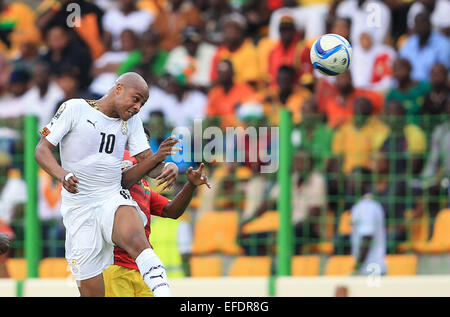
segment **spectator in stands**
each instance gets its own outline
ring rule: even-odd
[[[121,45],[121,35],[124,30],[129,29],[133,31],[136,35],[141,36],[144,32],[148,30],[150,26],[154,21],[155,17],[145,10],[139,10],[136,5],[136,0],[120,0],[119,3],[118,8],[113,8],[105,12],[102,20],[102,24],[105,32],[104,39],[107,48],[111,48],[113,50],[121,51],[124,49]]]
[[[332,147],[333,154],[340,157],[339,161],[342,163],[342,171],[347,174],[357,167],[364,167],[368,168],[371,166],[374,153],[381,147],[383,139],[387,135],[389,130],[388,126],[381,121],[376,116],[371,116],[372,110],[372,103],[368,98],[362,97],[358,97],[354,103],[354,109],[355,117],[350,121],[340,126],[336,131],[333,138]]]
[[[211,43],[218,46],[218,45],[222,44],[224,38],[223,33],[220,22],[220,19],[230,13],[231,9],[229,4],[227,0],[208,0],[208,6],[206,10],[202,12],[202,15],[204,23],[204,28],[206,40]]]
[[[39,30],[33,26],[29,26],[31,27],[24,28],[15,32],[11,35],[14,39],[18,46],[18,51],[12,62],[13,62],[15,68],[24,68],[31,72],[39,59],[39,46],[41,39],[41,34]]]
[[[158,15],[152,24],[152,28],[161,34],[162,39],[161,44],[162,49],[169,51],[182,44],[180,34],[185,27],[189,25],[203,28],[203,20],[200,12],[190,1],[176,0],[171,0],[166,2],[166,5]]]
[[[172,103],[173,105],[173,111],[170,115],[169,119],[174,127],[186,127],[193,131],[194,119],[203,119],[206,114],[207,96],[201,91],[191,88],[181,74],[176,72],[168,74],[167,78],[168,80],[166,90],[170,95],[169,100],[173,101],[166,105],[168,109]]]
[[[222,128],[238,126],[237,119],[235,115],[235,108],[240,104],[246,101],[250,98],[254,96],[255,93],[252,87],[244,83],[235,82],[234,77],[234,66],[230,60],[222,60],[217,64],[218,80],[218,85],[211,89],[208,95],[208,102],[206,110],[207,117],[219,117]]]
[[[35,18],[35,14],[29,6],[20,1],[15,1],[6,5],[5,0],[0,0],[0,53],[5,54],[8,58],[12,58],[19,50],[20,43],[17,42],[16,34],[22,32],[23,30],[34,26]]]
[[[280,109],[284,108],[289,110],[292,114],[293,123],[297,124],[302,121],[301,113],[302,106],[306,99],[311,98],[311,91],[296,84],[296,79],[297,75],[295,69],[291,66],[281,65],[277,71],[276,86],[267,89],[267,92],[264,93],[265,105],[264,111],[272,126],[278,125],[278,118]]]
[[[64,98],[64,92],[51,77],[51,70],[49,64],[43,61],[39,61],[34,67],[33,72],[33,81],[34,85],[24,94],[22,101],[23,105],[27,109],[27,113],[36,115],[38,118],[38,126],[39,130],[45,126],[55,114],[55,110],[59,105],[56,104]]]
[[[16,120],[9,120],[5,122],[6,126],[13,127],[25,114],[25,108],[22,99],[24,95],[29,87],[31,76],[27,70],[23,69],[15,69],[10,75],[8,86],[8,93],[0,98],[0,118],[5,118],[14,119]]]
[[[77,7],[74,8],[74,1],[66,0],[57,1],[53,0],[45,0],[40,3],[36,10],[37,16],[36,26],[44,33],[53,26],[58,25],[64,27],[68,26],[73,29],[72,36],[79,42],[89,50],[92,60],[95,60],[103,54],[105,50],[103,42],[103,33],[102,20],[104,13],[97,5],[88,0],[76,0]],[[74,10],[79,14],[75,17]]]
[[[283,7],[276,10],[271,14],[269,25],[269,37],[276,39],[280,38],[279,27],[281,17],[287,14],[293,16],[294,19],[298,28],[305,30],[305,38],[310,39],[325,33],[325,23],[328,12],[328,5],[323,1],[314,1],[304,5],[299,5],[298,1],[292,0],[282,0]]]
[[[292,137],[293,145],[297,148],[304,150],[310,155],[311,155],[315,164],[314,168],[324,172],[327,165],[327,161],[332,155],[331,148],[334,132],[325,122],[323,114],[319,113],[316,101],[312,98],[308,98],[303,104],[301,109],[302,115],[302,119],[301,123],[295,126],[293,130]]]
[[[160,47],[161,39],[160,34],[154,31],[155,30],[150,29],[143,34],[140,40],[140,47],[129,54],[127,59],[121,64],[118,70],[118,75],[133,71],[137,72],[143,76],[150,84],[155,84],[158,82],[158,78],[162,76],[165,72],[165,66],[169,53]]]
[[[240,2],[235,1],[232,5],[235,11],[239,11],[245,18],[248,24],[247,31],[247,36],[254,40],[254,41],[258,41],[261,36],[265,35],[267,31],[266,27],[269,21],[271,14],[266,1],[254,0],[248,0],[250,1]]]
[[[390,171],[395,174],[402,174],[406,172],[413,175],[418,173],[420,169],[420,163],[415,161],[416,159],[420,161],[427,148],[427,140],[424,131],[417,125],[412,124],[407,121],[405,109],[401,102],[392,99],[386,106],[386,122],[389,127],[389,133],[381,135],[378,137],[385,136],[381,141],[382,143],[381,152],[390,155],[390,159],[395,159],[396,161],[393,166],[395,166],[395,171]],[[406,157],[403,153],[407,153]]]
[[[336,84],[332,84],[324,80],[319,80],[318,84],[316,88],[316,93],[319,107],[319,111],[325,113],[327,117],[327,121],[330,126],[334,128],[351,120],[354,114],[354,103],[357,97],[366,97],[371,101],[372,107],[372,114],[380,113],[383,103],[383,96],[377,92],[353,87],[352,76],[350,70],[336,76]]]
[[[342,36],[348,40],[349,41],[350,41],[351,23],[352,25],[351,19],[347,17],[335,17],[331,19],[330,20],[330,32]]]
[[[315,165],[311,155],[301,149],[295,153],[293,160],[292,189],[292,223],[294,226],[294,254],[302,254],[302,246],[312,243],[317,243],[317,240],[324,237],[324,229],[322,225],[325,223],[324,219],[326,212],[326,184],[324,175],[314,168]],[[251,217],[246,217],[243,225],[260,216],[267,210],[276,210],[276,204],[280,191],[279,184],[275,183],[269,190],[267,197],[269,198],[262,203]],[[274,232],[266,232],[248,235],[244,234],[240,235],[241,244],[247,254],[256,255],[265,255],[263,254],[251,254],[252,249],[250,244],[252,239],[260,240],[258,244],[264,245],[263,241],[269,237],[272,237],[272,242],[277,241],[273,237],[277,234]],[[259,247],[259,252],[268,252],[268,249]]]
[[[66,100],[74,98],[78,98],[91,99],[92,95],[86,90],[81,87],[80,82],[80,77],[79,73],[81,71],[76,67],[72,67],[66,64],[59,72],[56,77],[56,81],[58,85],[62,90],[64,94],[63,98],[57,103],[56,107],[52,113],[55,113],[60,105]]]
[[[420,123],[420,115],[422,111],[422,105],[424,98],[430,90],[430,84],[426,81],[416,81],[411,76],[411,64],[406,58],[399,58],[394,62],[393,69],[393,75],[396,81],[396,87],[390,89],[386,96],[386,104],[393,100],[396,100],[401,102],[405,108],[407,118],[410,123]]]
[[[386,255],[386,236],[385,213],[382,206],[374,197],[372,192],[373,188],[372,183],[372,174],[371,170],[364,168],[359,168],[352,171],[347,181],[348,192],[355,198],[355,203],[351,209],[351,218],[352,228],[351,239],[352,255],[355,260],[354,274],[366,275],[377,274],[385,275],[386,271],[385,257]]]
[[[42,257],[64,257],[65,253],[64,246],[60,241],[63,241],[65,237],[65,229],[60,211],[62,184],[54,179],[41,168],[38,173],[38,214],[41,226],[43,245]]]
[[[450,96],[450,90],[448,78],[448,69],[442,64],[437,63],[431,68],[430,78],[431,90],[425,97],[422,114],[423,114],[422,125],[425,128],[426,132],[431,132],[436,125],[446,120],[449,114],[450,113],[445,111],[446,104]]]
[[[148,120],[146,126],[151,133],[150,144],[151,149],[155,154],[158,149],[160,144],[171,135],[172,128],[165,122],[169,121],[165,118],[164,112],[160,110],[154,110],[149,113]],[[183,172],[187,170],[191,166],[192,166],[191,162],[186,162],[182,159],[174,161],[172,156],[168,156],[165,162],[174,162],[178,166],[178,170]],[[187,141],[183,140],[178,147],[184,150],[184,146],[183,142]],[[181,157],[183,153],[180,153]]]
[[[165,67],[166,71],[170,73],[181,73],[187,83],[205,91],[208,89],[211,84],[210,76],[211,72],[212,60],[217,49],[214,45],[202,41],[202,37],[200,29],[194,26],[187,26],[181,34],[183,43],[170,51]]]
[[[357,43],[362,32],[370,32],[372,35],[374,44],[386,43],[390,35],[391,21],[391,13],[387,5],[383,1],[377,0],[343,0],[345,1],[334,0],[332,6],[337,4],[336,11],[336,17],[349,18],[351,21],[351,26],[350,39],[351,43]],[[376,6],[376,15],[373,13]]]
[[[138,38],[133,30],[127,29],[120,34],[121,46],[121,51],[107,51],[101,55],[98,59],[94,61],[92,68],[92,74],[93,80],[89,88],[89,92],[96,96],[95,98],[99,98],[107,93],[114,84],[115,81],[118,77],[118,70],[121,64],[126,61],[132,51],[136,50],[138,45]]]
[[[411,184],[413,179],[418,177],[423,165],[424,154],[427,148],[427,142],[425,134],[419,126],[407,122],[405,109],[400,101],[392,100],[386,106],[386,122],[389,127],[389,133],[383,138],[380,150],[380,155],[377,160],[379,178],[377,184],[377,196],[379,197],[388,218],[388,230],[389,252],[395,252],[397,244],[403,241],[407,238],[404,220],[406,211],[413,208],[416,202],[413,195],[417,194]]]
[[[448,36],[450,33],[450,24],[449,19],[447,15],[450,10],[450,3],[446,0],[420,0],[414,2],[409,8],[407,16],[407,24],[409,29],[413,30],[415,26],[415,19],[418,14],[422,12],[428,12],[430,15],[430,19],[433,29],[442,33]]]
[[[230,60],[233,66],[234,72],[234,82],[239,84],[248,83],[255,85],[262,79],[258,62],[258,57],[256,48],[250,38],[246,38],[246,33],[247,23],[244,17],[238,13],[235,12],[228,15],[223,18],[224,44],[219,46],[213,60],[211,79],[214,83],[218,78],[218,65],[221,60],[226,59]]]
[[[278,71],[280,67],[284,65],[293,66],[295,61],[298,42],[301,40],[301,35],[297,33],[294,19],[290,16],[283,16],[280,21],[279,27],[280,35],[280,40],[276,42],[275,47],[269,52],[267,63],[268,76],[267,80],[271,86],[276,86]]]
[[[364,32],[360,34],[359,42],[353,43],[352,61],[350,67],[353,77],[353,83],[356,88],[359,88],[383,92],[387,90],[391,87],[392,75],[392,71],[391,66],[396,54],[395,50],[392,47],[382,43],[374,43],[371,34],[367,32]]]
[[[89,51],[88,51],[71,37],[71,32],[67,27],[56,25],[49,28],[45,35],[46,43],[49,50],[41,56],[43,60],[50,64],[50,68],[52,71],[52,75],[57,75],[65,67],[69,66],[78,68],[79,83],[82,88],[87,88],[90,82],[90,69],[92,62]]]
[[[450,188],[449,184],[450,176],[450,155],[448,150],[450,147],[450,98],[448,94],[445,103],[445,120],[434,128],[431,137],[429,154],[423,171],[422,176],[426,182],[424,187],[428,187],[434,185],[445,187],[447,187],[448,195],[448,204],[450,204]]]
[[[142,110],[140,115],[144,122],[149,119],[149,113],[156,110],[162,111],[169,125],[175,128],[185,127],[193,131],[194,119],[203,119],[205,116],[205,111],[207,102],[207,98],[205,94],[198,90],[192,89],[187,83],[182,73],[167,73],[161,82],[165,92],[162,93],[158,100],[150,100]]]
[[[23,179],[20,170],[15,168],[9,168],[6,175],[7,176],[6,183],[2,189],[0,196],[0,227],[5,226],[7,227],[12,225],[12,221],[23,211],[23,207],[27,200],[27,185]]]
[[[450,68],[450,39],[436,31],[432,30],[430,21],[430,17],[427,12],[423,12],[416,15],[415,20],[415,33],[409,37],[399,51],[399,55],[404,58],[408,59],[412,66],[411,76],[414,81],[427,81],[432,67],[436,63],[441,63],[445,65],[447,69]]]

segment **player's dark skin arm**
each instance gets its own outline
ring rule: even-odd
[[[173,146],[179,142],[179,140],[175,140],[172,136],[162,142],[157,152],[153,153],[150,149],[136,155],[135,157],[139,164],[137,164],[125,171],[122,176],[122,187],[127,189],[137,183],[146,175],[159,181],[157,185],[164,183],[166,183],[163,190],[170,188],[176,180],[178,173],[178,168],[173,164],[168,165],[168,167],[164,169],[164,163],[162,163],[167,157],[175,153],[174,151],[181,149],[173,149]]]
[[[356,260],[355,267],[355,271],[358,272],[360,268],[363,264],[369,252],[369,251],[373,238],[372,236],[363,236],[362,238],[359,255],[357,259]]]
[[[200,166],[197,170],[193,170],[191,166],[186,173],[188,178],[188,182],[184,185],[181,191],[176,195],[174,199],[165,206],[163,210],[162,217],[177,219],[182,215],[189,204],[197,187],[205,183],[209,188],[211,188],[206,175],[202,171],[204,165],[202,162]]]
[[[64,188],[68,191],[73,194],[78,193],[77,185],[79,181],[75,176],[69,177],[68,180],[63,179],[69,172],[63,169],[57,161],[54,156],[52,152],[54,149],[56,147],[44,138],[41,138],[35,150],[35,158],[37,162],[48,174],[62,182]]]

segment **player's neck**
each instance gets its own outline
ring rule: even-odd
[[[113,118],[118,118],[120,117],[116,110],[115,109],[114,104],[106,95],[95,102],[98,108],[98,110],[107,116]]]

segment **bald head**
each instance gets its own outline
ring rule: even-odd
[[[134,72],[127,72],[118,77],[118,78],[115,83],[120,84],[127,88],[132,88],[136,89],[140,91],[147,91],[147,93],[149,89],[148,86],[146,82],[142,76]]]

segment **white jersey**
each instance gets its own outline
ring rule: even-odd
[[[383,209],[381,204],[371,198],[370,195],[365,195],[362,199],[355,204],[351,209],[352,235],[351,233],[352,253],[355,259],[358,258],[360,250],[361,243],[364,236],[372,236],[372,241],[367,256],[360,270],[360,274],[369,275],[372,273],[385,273],[386,271],[385,257],[386,253],[386,239],[385,218]]]
[[[78,188],[79,193],[73,194],[62,188],[62,204],[77,205],[83,205],[108,199],[110,194],[122,190],[121,183],[121,166],[125,149],[129,150],[131,157],[150,148],[145,134],[141,119],[137,116],[133,116],[126,122],[118,118],[112,118],[95,109],[85,99],[71,99],[62,104],[49,124],[40,131],[53,146],[59,144],[61,164],[64,169],[73,173],[79,180]]]

